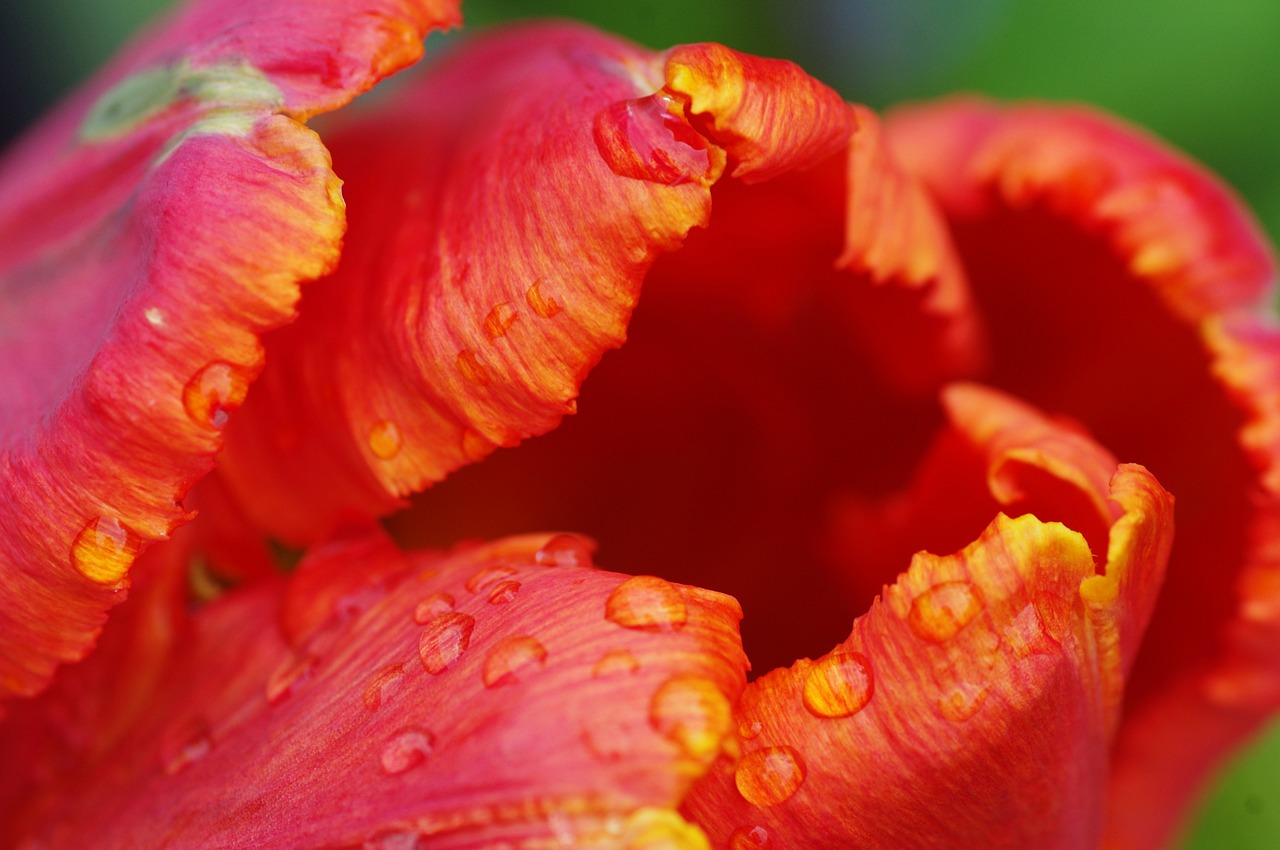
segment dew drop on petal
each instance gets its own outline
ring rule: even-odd
[[[687,822],[674,810],[652,807],[642,807],[631,813],[621,828],[621,847],[625,850],[709,850],[709,841],[700,828]]]
[[[168,731],[161,739],[160,756],[166,774],[175,775],[190,765],[204,758],[212,748],[212,740],[208,723],[202,719],[193,719]]]
[[[547,319],[553,318],[563,310],[562,304],[542,291],[543,281],[539,278],[526,290],[525,297],[526,301],[535,314],[542,318]]]
[[[510,567],[500,565],[487,567],[478,571],[469,578],[465,585],[466,590],[473,594],[479,594],[487,591],[498,583],[515,575],[517,571]]]
[[[729,837],[729,850],[772,850],[774,843],[770,833],[765,827],[757,825],[737,827]]]
[[[431,594],[423,599],[415,606],[414,619],[417,624],[422,625],[454,609],[455,599],[451,594],[441,592]]]
[[[501,582],[493,587],[490,591],[488,597],[488,602],[495,605],[502,604],[507,604],[515,599],[522,585],[517,581],[506,580]]]
[[[185,385],[182,396],[184,408],[192,420],[202,425],[218,429],[224,428],[230,414],[241,405],[247,393],[251,379],[243,368],[223,361],[214,361],[201,368]]]
[[[549,567],[580,567],[589,568],[593,566],[592,546],[587,541],[577,535],[562,534],[551,537],[535,554],[534,559],[536,564]]]
[[[535,638],[525,635],[518,635],[505,638],[492,647],[485,660],[483,670],[483,680],[486,687],[494,688],[515,683],[529,674],[544,667],[548,654],[544,646]]]
[[[744,719],[739,724],[739,736],[745,740],[751,740],[759,736],[763,730],[763,725],[761,721],[757,720],[748,721]]]
[[[404,665],[400,663],[393,663],[382,667],[367,684],[363,692],[362,698],[365,706],[371,710],[375,710],[382,706],[403,685],[405,674]]]
[[[137,555],[141,546],[141,539],[114,517],[100,516],[87,523],[76,536],[71,547],[71,562],[78,572],[95,583],[106,585],[115,584],[124,578]]]
[[[649,717],[651,725],[660,734],[677,745],[687,756],[699,761],[710,761],[721,751],[724,740],[730,734],[733,724],[729,700],[713,681],[693,675],[678,675],[664,682],[659,688],[651,701]]]
[[[638,661],[630,650],[624,648],[606,651],[593,667],[593,677],[602,678],[615,675],[629,675],[639,671],[640,665]]]
[[[491,342],[505,335],[519,318],[519,312],[508,302],[504,301],[494,306],[487,315],[484,321],[484,329],[487,337]]]
[[[798,752],[792,747],[783,745],[758,749],[744,755],[738,765],[734,775],[735,783],[742,797],[753,805],[765,807],[776,805],[792,797],[806,780],[806,767]]]
[[[434,676],[443,672],[456,662],[468,648],[471,635],[475,625],[475,618],[459,612],[450,612],[437,617],[426,624],[420,638],[419,652],[424,668]]]
[[[368,444],[371,451],[378,458],[388,460],[396,456],[399,452],[403,444],[403,438],[399,428],[395,423],[389,420],[380,420],[370,430],[368,436]]]
[[[474,352],[469,349],[464,349],[458,353],[456,360],[456,366],[466,380],[476,385],[483,386],[490,383],[491,378],[487,369]]]
[[[975,618],[982,609],[984,604],[979,590],[970,581],[959,580],[939,583],[925,590],[912,601],[908,617],[908,625],[917,636],[931,642],[941,642],[950,639]]]
[[[402,774],[424,763],[434,747],[434,738],[430,732],[417,728],[408,728],[395,733],[385,741],[380,754],[380,763],[384,771],[390,775]]]
[[[308,682],[318,666],[319,660],[315,655],[308,653],[292,653],[282,661],[268,678],[265,688],[266,699],[270,705],[278,705]]]
[[[806,676],[803,693],[804,706],[814,715],[827,718],[847,717],[857,713],[869,702],[874,692],[874,680],[869,661],[864,655],[854,652],[840,652],[826,656],[811,665]]]
[[[598,151],[610,168],[618,175],[672,186],[705,179],[712,165],[706,139],[670,110],[672,99],[657,94],[613,103],[596,114],[593,124],[593,135]]]
[[[944,719],[957,723],[966,721],[972,717],[981,709],[988,696],[988,687],[962,683],[940,698],[937,703],[939,712]]]
[[[675,586],[663,579],[651,576],[637,576],[626,580],[611,593],[606,602],[606,619],[626,628],[649,631],[668,632],[682,628],[687,623],[687,609],[681,593]]]

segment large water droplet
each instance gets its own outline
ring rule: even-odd
[[[420,639],[419,654],[424,667],[431,675],[439,675],[458,660],[468,647],[471,635],[475,625],[475,618],[459,612],[450,612],[437,617],[426,624]]]
[[[535,554],[534,560],[537,564],[550,567],[580,567],[589,568],[593,566],[592,546],[585,540],[577,535],[562,534],[551,537]]]
[[[184,387],[182,398],[185,410],[195,422],[217,429],[224,428],[231,412],[239,407],[247,393],[251,379],[244,368],[222,361],[214,361],[199,370]]]
[[[204,758],[212,748],[212,740],[209,727],[205,720],[197,718],[170,729],[162,738],[160,752],[162,763],[166,774],[174,775],[190,765]]]
[[[489,372],[473,351],[467,349],[459,352],[456,359],[456,366],[466,380],[474,384],[481,386],[489,384],[491,379]]]
[[[376,423],[370,430],[368,437],[368,442],[371,452],[380,459],[388,460],[398,455],[403,443],[403,439],[399,427],[393,422],[389,420],[383,420]]]
[[[266,699],[270,705],[278,705],[309,681],[319,664],[319,659],[311,653],[301,652],[291,654],[282,661],[268,678],[265,688]]]
[[[596,114],[593,124],[593,135],[599,154],[617,175],[673,186],[706,179],[711,167],[711,160],[706,139],[670,109],[676,104],[669,96],[651,95],[645,97],[613,103]]]
[[[729,839],[729,850],[772,850],[774,843],[770,833],[765,827],[757,825],[740,827],[734,830]]]
[[[694,675],[679,675],[665,681],[655,694],[651,703],[649,716],[651,724],[659,733],[676,744],[688,757],[707,763],[720,752],[724,741],[732,729],[731,707],[727,698],[714,682]]]
[[[376,710],[388,699],[396,693],[403,684],[405,675],[403,663],[393,663],[382,667],[369,682],[364,690],[362,697],[365,706],[371,710]]]
[[[547,319],[553,318],[563,310],[562,304],[542,291],[543,280],[539,278],[526,290],[525,297],[526,301],[535,314],[542,318]]]
[[[466,590],[473,594],[479,594],[487,591],[500,582],[516,575],[516,570],[507,566],[498,565],[484,568],[473,574],[468,580],[465,585]]]
[[[959,580],[939,583],[927,589],[913,600],[908,615],[908,623],[913,632],[923,639],[933,642],[940,642],[950,639],[976,617],[984,605],[980,592],[970,581]]]
[[[758,749],[744,755],[735,772],[735,783],[741,795],[751,804],[763,807],[776,805],[787,800],[797,792],[806,779],[806,767],[798,752],[792,747],[783,745]]]
[[[687,620],[687,609],[680,591],[668,581],[652,576],[638,576],[626,580],[613,591],[606,601],[606,618],[622,627],[650,631],[673,631],[682,628]]]
[[[854,652],[840,652],[826,656],[810,666],[804,684],[803,698],[806,708],[816,716],[830,718],[848,717],[860,711],[870,700],[874,692],[874,681],[869,661],[864,655]]]
[[[519,312],[508,302],[504,301],[494,306],[484,320],[484,329],[487,337],[491,342],[504,336],[519,318]]]
[[[630,650],[623,648],[607,651],[597,662],[593,668],[593,677],[600,678],[617,675],[630,675],[639,670],[640,665],[638,661]]]
[[[522,585],[520,582],[508,580],[500,582],[491,589],[488,596],[488,603],[497,605],[510,603],[516,598]]]
[[[533,672],[545,666],[548,653],[544,646],[535,638],[525,635],[517,635],[505,638],[496,644],[490,651],[485,660],[483,672],[483,679],[485,686],[491,688],[513,684]]]
[[[137,555],[141,544],[141,539],[114,517],[100,516],[86,524],[73,541],[71,549],[71,560],[74,567],[84,576],[95,583],[106,585],[115,584],[124,578]]]
[[[434,737],[425,730],[417,728],[409,728],[397,732],[386,740],[380,754],[380,763],[384,771],[390,775],[402,774],[422,764],[430,754],[434,746]]]
[[[420,601],[415,608],[414,617],[415,622],[421,625],[453,610],[455,603],[455,598],[450,594],[441,592],[431,594]]]

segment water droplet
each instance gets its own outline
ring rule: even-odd
[[[505,301],[494,306],[484,319],[484,328],[486,335],[491,342],[505,335],[519,318],[520,314],[509,302]]]
[[[730,702],[714,682],[694,675],[679,675],[667,680],[657,689],[650,706],[650,723],[659,733],[676,744],[688,757],[708,763],[721,751],[723,742],[733,729]]]
[[[202,719],[194,719],[169,730],[162,739],[160,753],[163,766],[167,775],[174,775],[193,763],[203,759],[212,748],[212,740],[208,723]]]
[[[402,685],[405,677],[404,665],[400,663],[394,663],[382,667],[369,682],[363,692],[363,701],[366,707],[371,710],[376,710],[388,699],[397,692]]]
[[[939,713],[946,719],[952,722],[963,722],[975,715],[985,702],[989,692],[987,687],[966,683],[962,683],[938,700]]]
[[[491,688],[513,684],[529,674],[544,667],[548,654],[544,646],[535,638],[525,635],[518,635],[504,638],[492,648],[485,660],[483,671],[483,680],[486,687]]]
[[[403,444],[403,440],[400,430],[396,424],[389,420],[381,420],[372,427],[368,436],[368,443],[371,451],[376,457],[386,460],[395,457],[399,452]]]
[[[440,674],[457,661],[468,647],[475,622],[473,617],[457,612],[450,612],[437,617],[426,624],[421,636],[419,650],[421,660],[425,669],[434,676]]]
[[[479,594],[488,590],[500,582],[516,574],[516,570],[507,566],[497,565],[484,568],[478,571],[469,578],[465,585],[466,590],[473,594]]]
[[[521,587],[521,583],[517,581],[503,581],[493,587],[488,596],[488,602],[495,605],[509,603],[515,599]]]
[[[874,692],[874,680],[868,659],[859,652],[831,654],[812,664],[806,676],[803,695],[804,704],[809,711],[819,717],[834,718],[847,717],[857,713],[868,703]]]
[[[764,807],[776,805],[787,800],[797,792],[806,779],[806,767],[798,752],[792,747],[783,745],[758,749],[744,755],[735,772],[735,783],[742,797],[754,805]]]
[[[979,590],[970,581],[958,580],[939,583],[924,591],[913,600],[908,616],[908,623],[913,632],[923,639],[933,642],[940,642],[950,639],[974,619],[982,609],[984,604]]]
[[[680,117],[670,112],[674,102],[669,96],[652,95],[645,97],[613,103],[596,114],[593,124],[593,135],[598,151],[610,168],[618,175],[673,186],[695,181],[705,181],[711,168],[711,160],[706,139]]]
[[[100,516],[86,524],[73,541],[71,549],[71,560],[74,567],[84,576],[95,583],[106,585],[115,584],[124,578],[137,555],[141,545],[141,539],[114,517]]]
[[[525,297],[526,301],[535,314],[542,318],[547,319],[553,318],[564,309],[559,302],[542,291],[543,280],[539,278],[526,290]]]
[[[473,351],[466,349],[459,352],[456,359],[456,366],[467,381],[480,386],[488,385],[491,379],[487,368],[482,364]]]
[[[751,740],[759,736],[763,730],[763,726],[762,722],[758,720],[748,721],[744,719],[739,724],[739,736],[745,740]]]
[[[1033,604],[1027,604],[1003,631],[1003,638],[1018,659],[1024,659],[1032,655],[1052,655],[1061,651],[1060,645],[1048,632],[1039,614]]]
[[[427,731],[415,727],[399,731],[386,740],[380,754],[380,762],[383,769],[388,775],[396,775],[404,773],[422,764],[430,754],[434,746],[434,737]]]
[[[683,597],[675,586],[663,579],[651,576],[638,576],[626,580],[613,591],[606,601],[606,618],[624,628],[667,632],[681,629],[687,621],[687,610]]]
[[[455,603],[455,598],[450,594],[441,592],[431,594],[420,601],[415,608],[414,619],[417,624],[422,625],[427,623],[436,618],[453,610]]]
[[[144,312],[144,316],[148,323],[156,327],[164,326],[164,316],[162,311],[158,308],[154,307],[149,307]]]
[[[621,846],[626,850],[709,850],[709,841],[700,828],[686,821],[675,811],[653,807],[642,807],[631,813],[621,828]]]
[[[243,368],[223,361],[213,361],[200,370],[185,385],[182,397],[185,410],[195,422],[217,429],[224,428],[231,412],[239,407],[247,393],[251,379]]]
[[[774,843],[770,834],[765,827],[757,825],[740,827],[734,830],[729,839],[729,850],[772,850]]]
[[[276,705],[282,702],[312,678],[320,660],[315,655],[308,653],[293,653],[282,661],[268,678],[265,688],[266,699],[270,705]]]
[[[598,660],[593,669],[593,676],[599,678],[615,675],[629,675],[638,671],[641,666],[630,650],[624,648],[611,650],[607,652]]]
[[[550,567],[580,567],[589,568],[593,566],[592,544],[577,535],[561,534],[551,538],[535,553],[534,560],[539,565]]]

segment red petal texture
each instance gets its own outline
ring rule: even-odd
[[[1120,714],[1123,680],[1158,592],[1172,537],[1172,499],[1141,466],[1121,465],[1086,438],[991,390],[961,385],[946,391],[952,438],[948,466],[985,470],[985,476],[947,489],[952,499],[975,497],[1005,511],[1037,504],[1044,510],[1011,518],[1000,512],[976,541],[945,557],[922,552],[854,625],[851,635],[824,657],[777,670],[749,684],[737,711],[744,752],[735,768],[710,772],[685,801],[685,813],[706,829],[716,847],[887,847],[1096,848],[1102,830],[1109,737]],[[1105,517],[1099,573],[1088,540],[1073,528],[1095,525]],[[922,492],[908,524],[921,528],[950,520],[929,510]],[[938,479],[922,474],[917,489],[928,490]]]
[[[0,539],[0,697],[42,689],[56,665],[87,652],[110,607],[122,599],[136,554],[189,517],[180,502],[189,487],[212,467],[227,415],[240,404],[263,359],[257,335],[292,318],[300,282],[326,272],[336,261],[344,223],[342,197],[326,151],[299,119],[339,105],[418,56],[425,31],[457,21],[456,3],[195,2],[138,44],[10,152],[0,167],[0,295],[7,304],[0,331]]]
[[[1276,271],[1269,249],[1236,197],[1196,167],[1132,129],[1080,109],[1027,106],[1004,109],[970,99],[903,111],[887,123],[891,147],[909,169],[922,177],[946,212],[985,323],[994,359],[986,379],[1039,405],[1076,417],[1116,454],[1144,463],[1179,500],[1179,531],[1164,592],[1130,684],[1112,770],[1107,847],[1128,849],[1164,847],[1209,770],[1280,706],[1276,546],[1280,406],[1277,402],[1280,343],[1270,308]]]
[[[580,538],[543,534],[437,553],[401,553],[383,539],[360,537],[307,556],[295,577],[231,593],[195,614],[175,641],[148,698],[112,748],[86,753],[69,748],[40,752],[32,775],[44,778],[20,818],[4,817],[2,835],[19,846],[223,848],[468,848],[554,844],[601,847],[666,846],[698,850],[707,840],[673,812],[689,785],[735,742],[730,709],[744,685],[745,660],[735,630],[740,611],[731,598],[650,578],[632,578],[590,569],[590,545]],[[4,728],[6,747],[46,738],[69,740],[58,722],[68,680],[85,671],[72,667],[47,696],[15,706]],[[373,576],[339,597],[316,595],[309,573],[341,570]],[[313,621],[310,613],[327,607],[328,617],[292,643],[271,623]]]
[[[310,289],[300,323],[274,336],[259,389],[230,430],[221,473],[257,523],[290,541],[315,540],[331,528],[388,512],[405,496],[502,446],[551,429],[575,409],[579,385],[606,350],[621,345],[645,275],[658,255],[678,248],[690,229],[707,225],[713,184],[726,169],[753,179],[827,159],[845,145],[855,118],[838,97],[787,63],[748,57],[715,45],[691,45],[657,55],[579,26],[543,25],[477,38],[434,66],[385,112],[326,134],[355,212],[340,270]]]

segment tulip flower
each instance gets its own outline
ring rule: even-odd
[[[12,847],[533,848],[1035,847],[1146,850],[1168,846],[1211,770],[1280,706],[1280,585],[1276,581],[1280,344],[1268,307],[1275,270],[1268,245],[1229,190],[1181,156],[1117,121],[1083,109],[956,99],[877,117],[786,63],[703,43],[654,52],[575,24],[526,24],[456,42],[388,93],[325,116],[419,58],[425,34],[461,22],[449,0],[193,0],[137,42],[0,160],[0,530],[0,842]]]

